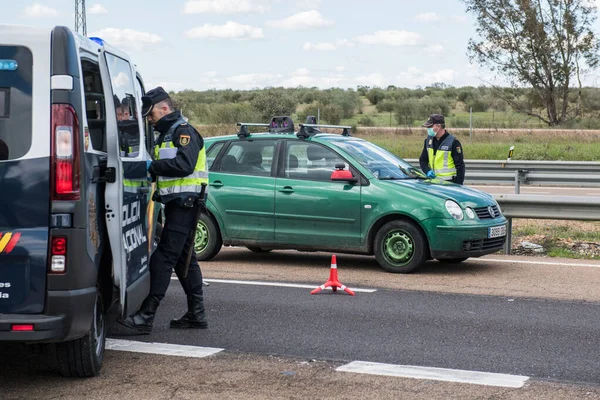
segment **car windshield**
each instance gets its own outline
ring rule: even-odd
[[[419,170],[415,168],[409,163],[398,157],[386,150],[374,144],[364,140],[334,140],[333,143],[348,153],[357,161],[372,172],[378,179],[383,180],[418,179],[426,179],[426,176]]]

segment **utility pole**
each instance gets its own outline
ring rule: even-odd
[[[87,36],[86,17],[85,0],[75,0],[75,31],[83,35],[83,36]]]

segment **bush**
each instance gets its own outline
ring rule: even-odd
[[[376,124],[374,120],[368,116],[366,115],[365,115],[358,119],[357,123],[360,125],[370,127],[376,126]]]
[[[292,95],[281,88],[277,88],[275,89],[269,89],[261,91],[252,99],[251,104],[257,112],[261,121],[267,122],[272,116],[281,115],[292,115],[296,110],[296,102]]]

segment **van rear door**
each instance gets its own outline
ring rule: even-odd
[[[10,26],[0,26],[0,314],[30,314],[43,312],[45,300],[50,214],[50,127],[51,123],[50,90],[50,31]]]

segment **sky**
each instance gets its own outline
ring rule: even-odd
[[[474,18],[466,13],[464,4],[457,0],[232,0],[86,0],[87,36],[98,36],[131,55],[148,88],[160,85],[168,90],[247,89],[270,87],[284,87],[355,88],[360,85],[386,87],[390,85],[410,88],[423,87],[439,81],[457,87],[468,85],[478,86],[490,83],[503,84],[486,71],[470,63],[466,53],[469,39],[475,34]],[[19,1],[1,0],[0,23],[49,27],[63,25],[74,28],[75,0],[55,0]],[[596,71],[584,78],[584,83],[597,87],[600,82],[600,71]],[[600,32],[600,22],[596,22],[595,29]]]

